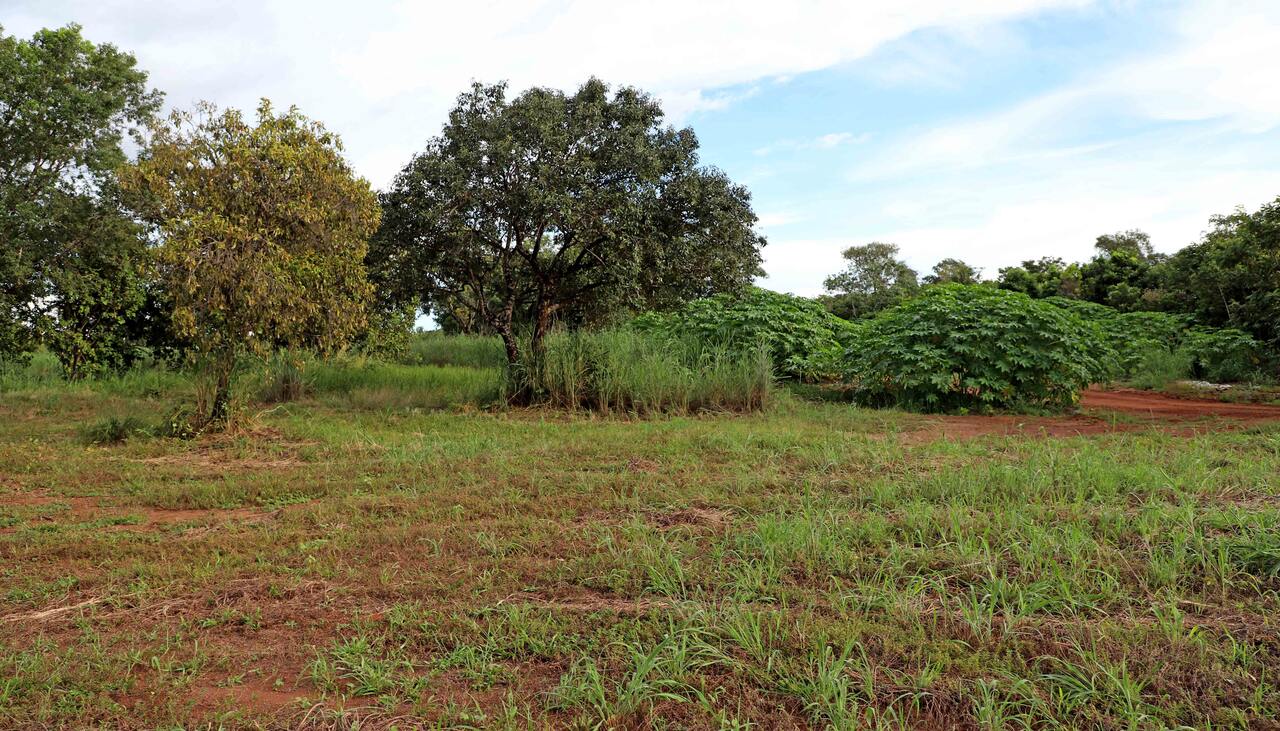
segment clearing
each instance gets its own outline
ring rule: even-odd
[[[166,399],[80,389],[34,390],[0,398],[0,728],[107,727],[351,728],[476,727],[842,728],[1167,727],[1278,728],[1280,647],[1280,408],[1172,399],[1140,392],[1089,392],[1073,417],[933,417],[787,399],[765,414],[628,421],[538,411],[460,412],[341,409],[306,400],[272,409],[251,432],[192,443],[155,439],[87,447],[78,428],[108,415],[162,416]]]

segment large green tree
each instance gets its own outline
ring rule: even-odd
[[[1079,298],[1081,294],[1080,266],[1076,264],[1068,264],[1058,257],[1044,257],[1037,260],[1025,260],[1018,266],[1000,268],[997,284],[1000,289],[1024,293],[1034,298],[1058,297]]]
[[[1276,347],[1280,347],[1280,196],[1251,213],[1242,208],[1228,215],[1213,217],[1210,229],[1200,241],[1176,253],[1164,267],[1165,299],[1172,308],[1194,314],[1204,324],[1239,328]]]
[[[258,107],[256,125],[236,110],[219,111],[205,104],[194,114],[177,112],[155,127],[136,164],[123,168],[120,180],[138,214],[154,225],[158,237],[157,266],[174,305],[174,326],[205,359],[214,388],[204,419],[217,422],[225,419],[235,363],[244,352],[264,352],[278,345],[332,350],[345,344],[363,328],[371,290],[363,264],[368,240],[379,224],[377,199],[366,180],[355,176],[343,157],[340,139],[294,109],[278,115],[266,100]]]
[[[520,330],[525,327],[534,353],[553,322],[581,323],[621,310],[661,309],[694,298],[743,287],[758,273],[764,239],[755,232],[749,193],[718,170],[698,164],[698,142],[691,129],[672,129],[655,99],[629,86],[613,90],[594,78],[572,93],[534,87],[511,100],[504,85],[476,85],[460,96],[442,132],[403,169],[383,198],[383,226],[372,247],[369,263],[379,283],[455,319],[500,334],[511,362],[521,359]]]
[[[823,282],[828,294],[820,299],[833,313],[846,319],[866,318],[919,293],[918,273],[899,258],[899,246],[890,243],[874,242],[868,244],[849,247],[841,253],[847,263],[844,270],[827,278]]]
[[[941,260],[933,266],[931,273],[923,278],[924,283],[929,285],[946,284],[956,284],[973,285],[981,282],[981,270],[959,259],[949,257]]]
[[[141,300],[139,268],[145,247],[136,229],[122,216],[111,190],[114,170],[125,161],[122,140],[152,118],[160,105],[160,93],[148,89],[146,73],[136,68],[135,57],[108,44],[96,45],[84,39],[76,25],[54,30],[42,30],[26,41],[0,33],[0,358],[13,357],[30,350],[41,337],[50,343],[72,376],[120,357],[121,325]]]
[[[1107,305],[1123,311],[1154,309],[1160,298],[1157,268],[1161,266],[1166,257],[1155,252],[1146,233],[1135,229],[1099,236],[1095,242],[1096,256],[1080,267],[1081,298]]]

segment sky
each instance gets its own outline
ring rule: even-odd
[[[1142,2],[1138,0],[898,0],[891,2],[736,0],[565,0],[444,2],[299,0],[144,2],[136,0],[0,0],[0,23],[8,34],[26,37],[40,28],[80,23],[87,38],[132,51],[171,106],[188,107],[198,99],[251,110],[262,96],[299,109],[341,135],[354,168],[380,189],[440,128],[454,100],[473,81],[573,89],[593,74],[611,84],[637,86],[660,98],[671,124],[693,127],[702,144],[701,159],[749,188],[766,238],[763,286],[808,296],[821,294],[823,278],[841,269],[843,248],[872,241],[892,241],[923,275],[942,257],[960,257],[994,277],[1000,267],[1043,256],[1085,260],[1099,234],[1138,227],[1150,234],[1157,251],[1172,252],[1198,239],[1212,215],[1258,206],[1280,194],[1280,0]]]

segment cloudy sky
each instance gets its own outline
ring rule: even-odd
[[[817,295],[824,276],[840,268],[841,248],[874,240],[898,242],[910,264],[924,272],[943,256],[959,256],[995,275],[996,268],[1043,255],[1085,259],[1097,234],[1135,227],[1150,232],[1159,250],[1173,251],[1198,238],[1210,215],[1280,197],[1280,2],[1272,0],[1142,2],[1137,0],[930,0],[791,2],[768,0],[563,0],[439,2],[302,0],[145,2],[126,0],[0,0],[0,22],[6,33],[27,36],[40,27],[80,22],[88,37],[133,51],[172,105],[187,106],[199,99],[250,109],[261,96],[298,107],[341,134],[356,168],[379,188],[440,128],[451,102],[472,80],[572,88],[590,75],[647,89],[660,97],[673,123],[693,126],[703,143],[703,158],[750,188],[766,236],[767,287]]]

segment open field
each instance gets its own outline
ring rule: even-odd
[[[114,387],[30,387],[0,396],[0,728],[408,728],[643,727],[666,728],[1280,728],[1280,424],[1265,406],[1234,418],[1148,409],[1102,410],[1113,396],[1090,394],[1083,414],[1071,417],[929,417],[782,397],[765,413],[635,420],[525,411],[374,409],[358,399],[315,398],[270,408],[249,432],[197,440],[139,439],[112,446],[89,446],[80,428],[108,416],[163,419],[173,383],[137,383]]]

